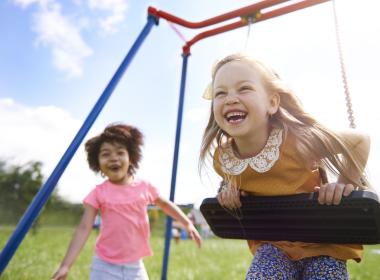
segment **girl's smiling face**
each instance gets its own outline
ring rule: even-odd
[[[129,171],[130,163],[128,150],[125,146],[120,144],[116,142],[111,143],[105,142],[101,145],[98,157],[99,164],[101,172],[105,174],[112,183],[119,184],[127,184],[130,177]]]
[[[232,61],[223,65],[216,73],[213,84],[213,111],[216,122],[221,129],[236,139],[240,138],[241,140],[259,136],[267,133],[269,124],[269,115],[273,114],[277,111],[278,105],[276,98],[273,101],[274,94],[270,97],[263,83],[259,72],[251,65],[247,62],[243,61]]]

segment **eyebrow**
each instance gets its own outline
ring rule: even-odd
[[[235,87],[237,84],[237,86],[241,86],[242,84],[247,83],[251,84],[255,89],[256,85],[253,81],[247,80],[243,80],[241,81],[237,81],[239,82],[235,83]],[[213,91],[219,90],[225,88],[225,86],[223,85],[219,85],[221,86],[213,87]]]
[[[238,82],[234,84],[239,85],[245,83],[249,83],[254,84],[254,82],[250,80],[240,80],[242,81],[238,81]],[[223,85],[219,86],[215,88],[223,87]]]

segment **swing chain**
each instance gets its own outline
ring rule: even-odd
[[[246,37],[245,47],[244,48],[246,52],[248,44],[248,43],[250,35],[251,29],[251,25],[256,22],[256,20],[260,18],[261,17],[261,13],[259,10],[258,12],[242,17],[242,21],[247,24],[248,28],[247,34]]]
[[[345,64],[344,62],[342,46],[340,37],[340,33],[337,15],[336,6],[335,0],[333,0],[333,8],[335,27],[336,37],[339,56],[342,79],[344,87],[344,90],[346,105],[348,115],[349,125],[350,128],[356,128],[354,114],[352,102],[348,84],[347,77],[345,69]]]

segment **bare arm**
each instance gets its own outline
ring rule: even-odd
[[[70,269],[76,258],[79,254],[86,242],[92,229],[93,223],[97,213],[96,209],[89,205],[85,204],[85,209],[81,221],[76,230],[71,241],[65,256],[59,268],[52,278],[52,279],[57,280],[63,280],[67,278]]]
[[[189,235],[189,237],[195,241],[198,247],[202,246],[201,245],[201,238],[198,232],[190,220],[183,212],[179,207],[172,202],[160,196],[155,200],[155,204],[159,207],[168,215],[174,219],[180,222],[185,228]]]

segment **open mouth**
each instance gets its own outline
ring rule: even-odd
[[[120,168],[120,166],[116,165],[112,165],[111,167],[110,165],[108,169],[114,172],[117,172]]]
[[[235,111],[233,112],[229,112],[224,115],[224,116],[228,123],[234,124],[242,122],[246,117],[247,115],[247,113],[239,111]]]

